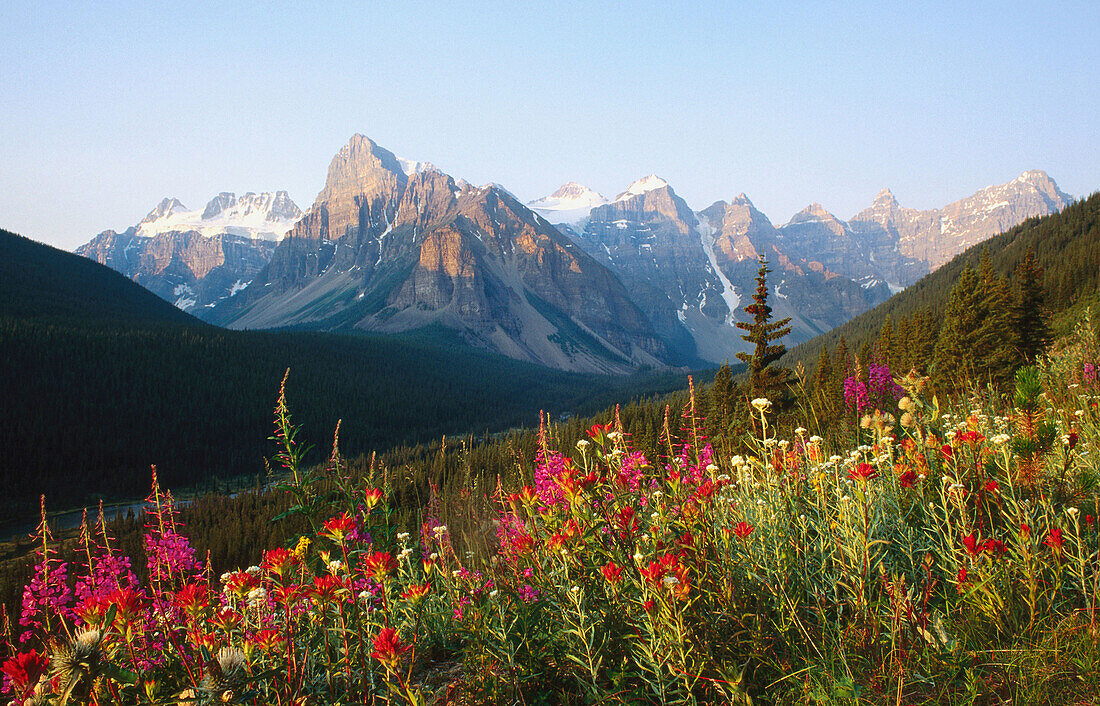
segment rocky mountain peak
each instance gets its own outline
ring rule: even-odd
[[[1052,206],[1058,209],[1063,208],[1073,200],[1071,196],[1060,191],[1056,183],[1044,170],[1030,170],[1022,173],[1014,182],[1021,184],[1025,184],[1032,187],[1047,197],[1050,201]]]
[[[235,194],[230,192],[221,192],[211,199],[206,206],[202,214],[202,219],[206,220],[214,217],[226,210],[237,204],[237,200]]]
[[[140,223],[151,223],[162,218],[165,218],[179,212],[184,212],[188,210],[178,199],[174,198],[166,197],[152,210],[146,216]]]
[[[828,211],[818,202],[814,202],[792,217],[788,225],[817,221],[834,222],[840,223],[838,219]]]
[[[669,187],[668,183],[663,179],[654,174],[652,174],[635,181],[623,192],[617,196],[616,201],[619,201],[648,192]]]
[[[283,190],[275,191],[274,197],[271,202],[268,220],[281,220],[285,219],[296,220],[302,215],[302,211],[291,199],[287,191]]]
[[[899,205],[895,197],[889,188],[883,188],[876,196],[871,207],[878,207],[883,206],[893,208],[897,208]]]
[[[403,187],[409,178],[397,157],[393,153],[378,145],[364,135],[356,134],[349,141],[334,157],[330,164],[325,186],[318,198],[318,202],[329,200],[341,193],[355,192],[362,194],[399,185]]]

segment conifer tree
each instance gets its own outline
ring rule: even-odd
[[[1004,382],[1012,378],[1019,358],[1016,331],[1014,325],[1015,303],[1006,279],[994,271],[988,249],[983,249],[979,273],[984,300],[985,316],[975,334],[975,353],[979,370],[985,377]]]
[[[897,363],[896,348],[894,344],[895,335],[895,329],[892,323],[890,315],[888,313],[881,328],[877,346],[878,355],[884,360],[889,367],[895,368]]]
[[[737,353],[738,359],[748,364],[752,394],[757,397],[766,396],[770,393],[780,391],[787,376],[787,370],[772,366],[786,351],[786,347],[780,343],[773,343],[791,332],[789,317],[772,323],[771,318],[772,309],[767,303],[768,296],[767,275],[771,270],[767,266],[767,259],[761,255],[756,283],[757,287],[752,299],[753,303],[745,306],[744,311],[752,317],[751,322],[737,322],[737,327],[747,332],[740,337],[754,346],[752,353],[741,352]]]
[[[973,268],[967,265],[956,281],[945,309],[935,355],[935,365],[937,377],[948,386],[956,388],[974,374],[973,345],[972,333],[979,327],[984,311],[984,304],[980,289],[980,278]]]
[[[1016,268],[1016,277],[1018,288],[1018,296],[1015,309],[1015,326],[1020,355],[1025,363],[1032,363],[1046,348],[1052,340],[1052,333],[1049,326],[1045,309],[1046,294],[1042,283],[1043,269],[1039,264],[1031,247],[1028,247],[1022,260]]]
[[[812,380],[812,388],[811,392],[815,403],[829,410],[834,399],[833,395],[834,387],[832,366],[827,345],[823,344],[821,347],[819,357]]]
[[[716,433],[724,431],[732,416],[732,410],[735,397],[735,387],[733,383],[731,371],[728,362],[724,362],[717,372],[710,388],[708,415],[709,429]]]

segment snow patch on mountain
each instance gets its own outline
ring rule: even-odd
[[[551,194],[529,202],[526,206],[553,224],[563,224],[578,225],[588,219],[592,209],[608,203],[607,199],[597,192],[576,182],[568,182]]]
[[[203,210],[189,210],[176,199],[165,199],[137,226],[136,235],[143,237],[152,237],[162,233],[195,231],[206,237],[229,234],[256,240],[280,241],[303,213],[284,191],[258,193],[248,192],[238,199],[233,193],[223,192],[214,197]]]
[[[416,174],[428,171],[439,171],[437,167],[431,162],[410,160],[400,157],[396,157],[397,161],[401,169],[406,175],[410,177]]]
[[[735,322],[735,317],[740,305],[740,296],[731,282],[719,266],[714,248],[714,229],[702,219],[698,219],[697,229],[702,247],[711,267],[721,284],[722,288],[721,296],[730,310],[725,319],[726,324],[732,326]]]
[[[663,179],[653,174],[652,174],[632,183],[627,190],[617,196],[616,201],[621,201],[631,197],[643,194],[647,192],[667,187],[668,183]]]

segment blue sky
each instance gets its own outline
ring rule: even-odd
[[[425,160],[474,183],[501,182],[526,201],[547,194],[566,181],[579,181],[612,197],[638,177],[657,172],[697,209],[744,192],[777,224],[815,200],[844,219],[869,204],[879,189],[888,185],[905,207],[934,208],[1032,168],[1044,169],[1069,193],[1080,197],[1100,188],[1100,2],[804,3],[397,2],[393,3],[84,3],[3,1],[0,5],[0,226],[70,250],[104,229],[132,226],[165,195],[198,209],[216,192],[285,189],[306,209],[321,188],[331,156],[357,131],[404,157]]]

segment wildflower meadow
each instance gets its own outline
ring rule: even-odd
[[[327,464],[307,468],[299,432],[281,395],[275,421],[281,487],[311,529],[284,546],[256,547],[256,564],[219,574],[191,548],[173,500],[153,477],[144,545],[149,580],[140,584],[101,520],[84,524],[81,561],[60,562],[46,521],[38,528],[38,564],[11,629],[10,656],[3,664],[3,695],[17,704],[332,704],[399,703],[752,704],[1096,703],[1100,682],[1098,641],[1100,424],[1095,332],[1087,321],[1058,353],[1020,370],[1005,389],[975,386],[949,402],[917,371],[901,376],[880,365],[843,387],[849,402],[842,434],[819,435],[805,414],[779,414],[780,399],[754,398],[742,407],[750,433],[736,441],[736,454],[706,438],[693,404],[671,421],[655,448],[637,448],[616,413],[572,440],[543,423],[532,477],[484,490],[486,533],[459,532],[447,525],[448,507],[435,496],[411,512],[395,503],[396,478],[378,469],[353,477],[335,444]]]

